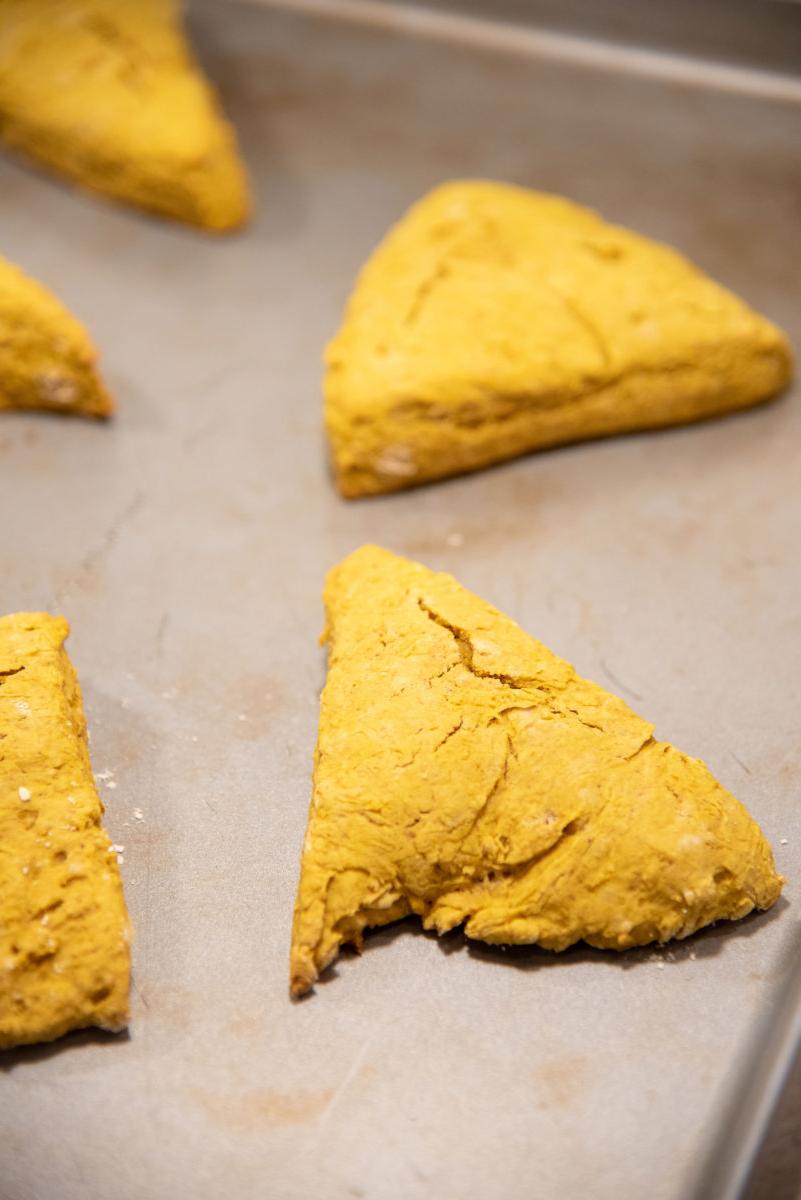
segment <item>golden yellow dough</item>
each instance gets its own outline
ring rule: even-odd
[[[54,1039],[71,1030],[92,1025],[119,1031],[128,1021],[129,925],[116,858],[101,822],[103,807],[96,790],[88,752],[86,726],[77,676],[62,646],[69,630],[65,620],[40,613],[22,613],[0,618],[0,1048]]]
[[[492,943],[532,943],[559,951],[582,939],[596,947],[619,949],[684,937],[712,921],[737,918],[774,904],[782,887],[770,848],[744,807],[716,782],[704,764],[653,738],[653,726],[633,713],[623,701],[585,679],[496,609],[464,590],[454,579],[369,545],[355,552],[329,574],[325,591],[330,670],[322,697],[312,799],[302,859],[291,947],[291,991],[306,992],[345,942],[359,942],[363,930],[416,912],[427,928],[442,933],[464,923],[468,936]]]
[[[216,232],[240,226],[249,213],[248,187],[232,128],[223,117],[215,93],[202,74],[185,39],[178,0],[0,0],[0,136],[9,145],[92,190]]]
[[[11,263],[0,258],[0,409],[44,409],[95,417],[106,417],[113,411],[113,404],[100,379],[95,366],[97,353],[84,328],[50,292]]]
[[[477,468],[542,447],[621,432],[693,421],[765,401],[791,378],[791,354],[783,333],[672,250],[603,220],[593,212],[562,198],[490,182],[455,182],[437,188],[414,207],[387,236],[361,272],[341,326],[326,353],[325,416],[338,486],[346,497],[386,492]]]

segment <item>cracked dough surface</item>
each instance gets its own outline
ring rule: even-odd
[[[461,587],[454,579],[369,545],[355,552],[330,573],[325,588],[329,666],[321,707],[313,786],[292,934],[291,989],[305,993],[346,942],[359,943],[363,930],[416,912],[438,934],[463,924],[468,936],[494,944],[533,943],[558,951],[581,939],[596,947],[621,949],[688,935],[712,921],[737,918],[775,903],[782,886],[768,843],[743,806],[714,779],[703,763],[654,738],[652,727],[617,697],[586,679],[498,611]]]
[[[0,409],[45,409],[103,418],[111,413],[113,405],[101,382],[95,366],[97,353],[86,331],[53,294],[9,262],[0,258]]]
[[[610,434],[693,421],[765,401],[789,382],[791,354],[782,332],[671,249],[606,222],[590,210],[559,197],[490,182],[455,182],[441,186],[417,203],[386,237],[361,271],[340,329],[326,353],[325,415],[337,484],[346,497],[386,492],[477,468],[539,448]]]
[[[177,0],[2,0],[0,7],[0,136],[7,144],[86,187],[173,218],[220,232],[237,226],[247,218],[249,207],[248,186],[232,128],[223,116],[214,91],[201,72],[184,37]]]
[[[54,1039],[71,1030],[93,1025],[117,1031],[128,1023],[129,925],[117,861],[101,823],[103,807],[95,786],[88,752],[86,727],[78,679],[62,645],[69,630],[66,621],[44,614],[21,613],[0,618],[0,1048]]]

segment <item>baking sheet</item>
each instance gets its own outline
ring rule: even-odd
[[[681,1198],[691,1188],[749,1044],[799,942],[799,569],[801,421],[797,392],[764,409],[699,427],[557,450],[408,494],[359,503],[340,501],[329,483],[320,426],[320,356],[359,264],[392,220],[427,188],[450,176],[491,176],[564,193],[682,249],[799,337],[799,106],[422,40],[301,15],[201,2],[193,7],[196,40],[241,133],[260,203],[245,235],[217,241],[87,198],[6,160],[0,162],[1,251],[53,287],[92,328],[120,414],[111,426],[11,414],[0,421],[0,609],[47,608],[69,616],[112,839],[125,846],[123,874],[136,932],[132,1027],[127,1038],[83,1034],[0,1058],[0,1195],[3,1200],[155,1200],[164,1196],[477,1200],[567,1196]],[[452,935],[438,942],[408,922],[369,937],[363,957],[345,956],[312,998],[295,1005],[287,997],[287,949],[325,657],[317,645],[324,570],[366,539],[447,570],[656,723],[658,734],[704,759],[760,820],[789,884],[775,910],[669,948],[634,953],[491,951]]]

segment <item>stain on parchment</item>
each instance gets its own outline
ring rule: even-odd
[[[587,1058],[577,1055],[565,1055],[542,1064],[535,1069],[533,1077],[537,1093],[536,1107],[548,1110],[569,1109],[579,1100],[587,1085],[588,1067]]]
[[[41,436],[39,431],[33,427],[29,427],[18,431],[18,437],[11,434],[4,434],[0,441],[0,450],[12,450],[19,446],[38,446],[41,440]]]
[[[222,1129],[240,1132],[256,1132],[270,1125],[300,1124],[313,1120],[322,1114],[333,1098],[333,1089],[286,1092],[265,1088],[254,1088],[234,1093],[219,1093],[196,1087],[189,1090],[189,1095],[206,1113],[214,1125]]]
[[[232,713],[234,734],[242,740],[251,741],[256,740],[270,732],[275,714],[286,710],[292,700],[284,683],[272,676],[262,673],[246,673],[234,681],[226,690],[226,705]]]
[[[236,1015],[226,1024],[226,1030],[234,1037],[251,1042],[263,1037],[267,1028],[267,1020],[263,1008],[253,1013],[244,1012]]]

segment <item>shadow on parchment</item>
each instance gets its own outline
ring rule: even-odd
[[[790,903],[782,896],[771,909],[765,912],[754,912],[736,922],[721,922],[680,941],[673,941],[662,945],[654,944],[622,952],[599,950],[582,943],[561,952],[548,951],[536,946],[493,946],[468,938],[460,928],[438,937],[435,932],[424,930],[417,917],[410,916],[386,926],[366,932],[361,955],[366,956],[401,937],[419,937],[436,942],[440,952],[446,955],[463,952],[486,962],[525,971],[567,967],[577,963],[595,963],[626,970],[653,963],[660,959],[673,965],[710,957],[721,952],[730,939],[747,938],[759,933],[766,925],[779,919]],[[324,986],[337,977],[336,966],[326,970],[315,986]],[[351,945],[342,948],[340,959],[343,963],[360,955]]]
[[[86,1029],[69,1033],[54,1041],[19,1047],[0,1052],[0,1073],[9,1073],[22,1066],[33,1064],[94,1044],[100,1045],[113,1042],[119,1044],[131,1042],[129,1032],[112,1033],[98,1029]]]
[[[568,966],[578,962],[596,962],[627,970],[646,964],[653,964],[654,958],[661,958],[673,964],[711,957],[721,952],[730,939],[748,938],[759,932],[763,927],[778,919],[789,904],[785,897],[781,897],[772,908],[764,912],[754,912],[736,922],[722,922],[705,928],[687,938],[662,944],[653,943],[643,947],[622,951],[600,950],[581,943],[562,952],[555,952],[524,946],[498,947],[475,941],[462,935],[460,944],[454,945],[453,950],[465,948],[471,956],[522,970],[529,970]],[[443,945],[445,953],[453,952]]]

